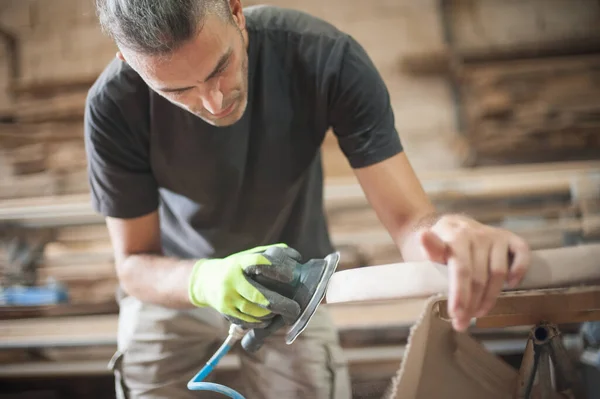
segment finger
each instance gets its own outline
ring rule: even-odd
[[[492,247],[490,253],[490,276],[484,297],[480,307],[475,317],[483,317],[492,309],[496,302],[497,298],[501,292],[505,282],[508,270],[508,243],[496,243]]]
[[[276,314],[280,314],[287,322],[294,322],[298,317],[300,313],[300,307],[298,303],[274,291],[268,289],[254,281],[250,279],[245,282],[248,284],[243,284],[238,292],[245,298],[250,301],[265,307],[267,309]],[[255,293],[257,292],[266,300],[258,302],[254,300],[259,296]]]
[[[238,325],[247,330],[254,329],[261,329],[265,328],[269,325],[271,321],[269,320],[265,321],[253,322],[247,322],[235,317],[225,314],[224,316],[226,320],[227,320],[231,323]]]
[[[249,301],[244,298],[240,296],[238,301],[236,305],[237,310],[238,310],[242,313],[252,317],[256,319],[261,319],[267,316],[272,315],[272,312],[267,309]]]
[[[484,296],[489,277],[489,265],[491,242],[486,241],[471,243],[472,251],[473,266],[472,287],[472,291],[469,309],[469,315],[474,315],[481,306],[481,303]]]
[[[285,262],[291,260],[297,262],[301,262],[302,258],[301,254],[296,250],[290,247],[286,246],[274,246],[267,249],[264,253],[265,257],[271,260],[275,264]]]
[[[249,276],[261,275],[272,280],[284,283],[291,283],[294,279],[294,270],[296,265],[296,261],[290,258],[283,258],[279,260],[272,259],[266,255],[244,255],[244,259],[239,262],[250,265],[244,268],[244,273]]]
[[[269,300],[265,297],[266,296],[251,283],[251,279],[246,278],[238,284],[237,289],[238,292],[241,297],[255,304],[268,308],[269,304]]]
[[[515,288],[521,281],[529,268],[531,261],[531,251],[530,247],[526,241],[517,235],[512,235],[509,241],[508,245],[513,258],[513,260],[510,266],[508,278],[508,284],[510,288]]]
[[[472,265],[469,241],[465,235],[461,235],[454,240],[451,246],[451,254],[448,261],[449,273],[449,292],[448,311],[451,317],[456,320],[456,326],[461,330],[467,326],[469,322],[467,311],[471,296]]]
[[[446,244],[438,235],[431,231],[426,231],[421,235],[420,239],[423,251],[424,251],[427,258],[433,262],[442,264],[446,264],[447,262],[448,249]]]
[[[230,309],[226,314],[229,318],[233,318],[238,320],[242,323],[235,323],[238,324],[244,324],[249,323],[255,326],[263,325],[269,322],[262,321],[256,318],[243,313],[233,306],[232,305]]]
[[[275,244],[259,246],[242,251],[236,253],[235,255],[248,254],[262,253],[272,247],[278,247],[283,248],[287,247],[287,244],[283,243],[277,243]]]

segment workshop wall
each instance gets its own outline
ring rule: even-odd
[[[327,20],[354,36],[365,47],[388,85],[401,139],[428,195],[440,211],[465,212],[484,223],[508,228],[523,236],[535,250],[600,240],[600,28],[600,3],[596,0],[287,0],[243,1],[245,5],[270,4],[303,10]],[[0,0],[0,259],[0,281],[7,269],[12,275],[31,265],[10,258],[12,247],[29,254],[40,241],[46,244],[35,266],[38,286],[52,279],[66,285],[70,298],[69,304],[28,309],[0,309],[0,331],[11,331],[20,350],[0,351],[0,376],[46,375],[95,374],[108,373],[106,365],[115,348],[101,344],[115,327],[118,310],[114,295],[117,284],[113,252],[104,221],[90,209],[82,134],[83,104],[89,86],[115,54],[117,48],[97,27],[93,0]],[[328,135],[323,146],[326,172],[325,203],[333,243],[342,253],[341,269],[402,261],[397,247],[368,204],[332,134]],[[396,324],[355,328],[365,311],[349,314],[340,322],[342,344],[355,355],[351,369],[356,399],[379,397],[399,363],[385,348],[368,348],[404,339],[404,330],[391,328]],[[72,335],[92,337],[88,348],[31,348],[29,343],[53,336],[66,343]],[[67,397],[110,397],[92,385],[84,387],[91,392]],[[41,388],[60,383],[52,376],[52,382],[37,380]],[[582,161],[586,149],[596,153],[592,160]],[[80,363],[84,354],[92,359],[91,363]],[[567,152],[576,162],[564,162]],[[66,379],[70,389],[80,386]],[[10,318],[23,318],[22,324]],[[42,397],[57,397],[51,392]]]

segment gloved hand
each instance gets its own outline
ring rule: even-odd
[[[291,323],[295,321],[300,313],[300,306],[294,301],[266,288],[250,278],[249,276],[261,274],[268,278],[285,284],[292,281],[295,262],[302,259],[298,252],[284,244],[275,244],[254,248],[234,254],[222,259],[203,259],[196,262],[190,277],[188,288],[188,295],[192,304],[201,307],[210,306],[225,316],[228,320],[245,328],[262,328],[267,327],[274,316],[279,315],[287,322]],[[279,247],[278,256],[272,256],[264,252],[273,247]]]

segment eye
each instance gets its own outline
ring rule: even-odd
[[[218,69],[216,75],[219,75],[223,73],[227,69],[230,64],[230,62],[229,60]]]

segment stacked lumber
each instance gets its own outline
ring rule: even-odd
[[[62,123],[54,122],[0,124],[0,158],[2,179],[0,183],[0,199],[38,197],[71,193],[84,193],[88,192],[87,181],[85,148],[83,141],[83,126],[82,121],[76,120]]]
[[[84,106],[88,89],[105,66],[114,56],[116,48],[111,40],[99,30],[93,1],[56,0],[51,2],[32,0],[4,0],[0,15],[0,123],[0,199],[37,197],[70,193],[85,193],[87,189],[87,179],[84,166],[83,123]]]
[[[489,54],[490,59],[483,58],[471,61],[458,52],[447,49],[443,51],[408,55],[402,59],[402,67],[405,72],[418,75],[444,75],[454,84],[459,101],[461,137],[467,153],[462,157],[462,165],[470,167],[503,164],[597,159],[600,147],[600,58],[597,54],[511,60],[496,60]]]
[[[600,56],[574,56],[569,57],[521,61],[509,61],[463,66],[461,73],[461,90],[467,138],[474,158],[482,162],[529,162],[573,159],[596,158],[600,148]]]
[[[468,151],[459,161],[463,166],[596,159],[600,146],[600,91],[598,66],[600,62],[600,31],[596,28],[600,19],[600,5],[594,0],[581,0],[566,2],[559,0],[531,0],[524,2],[474,2],[446,1],[440,8],[440,18],[444,24],[445,42],[442,47],[415,49],[403,54],[400,61],[403,72],[423,77],[446,79],[450,84],[456,103],[459,130]]]
[[[523,236],[533,248],[551,248],[575,242],[600,239],[598,232],[600,220],[600,163],[596,161],[579,162],[549,163],[489,167],[424,173],[419,175],[425,190],[440,211],[465,213],[486,224],[506,228]],[[326,204],[331,231],[336,243],[357,245],[362,255],[372,265],[399,261],[400,256],[394,244],[366,200],[361,188],[350,180],[338,179],[336,184],[331,179],[326,189]]]
[[[424,173],[420,177],[427,193],[441,211],[467,213],[483,223],[507,228],[523,236],[533,248],[547,248],[600,239],[600,161],[478,168],[469,170]],[[41,283],[50,279],[61,282],[69,288],[71,304],[88,313],[106,312],[108,304],[113,304],[117,283],[112,250],[107,230],[101,217],[92,211],[88,194],[5,200],[0,202],[0,221],[17,225],[30,231],[49,229],[53,232],[46,246],[37,272]],[[334,245],[343,254],[340,269],[396,262],[402,260],[398,249],[368,203],[360,186],[353,179],[338,178],[328,180],[325,189],[325,208]]]

